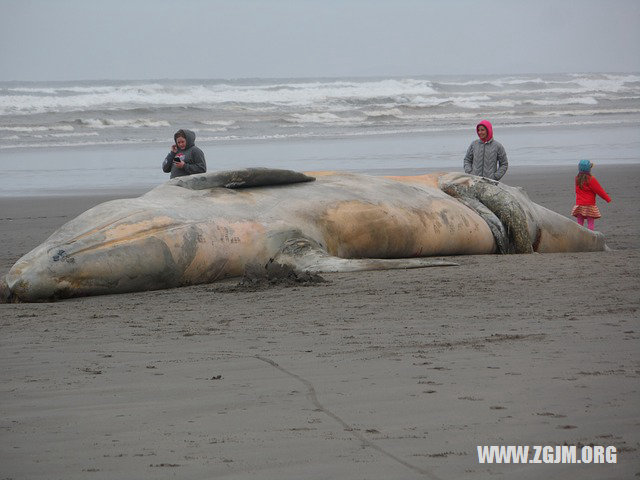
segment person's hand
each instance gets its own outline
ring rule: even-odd
[[[177,168],[182,169],[185,167],[185,162],[181,160],[174,160],[174,164]]]
[[[171,147],[171,152],[175,154],[178,150],[176,145],[174,143]]]

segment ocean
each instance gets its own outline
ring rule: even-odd
[[[0,164],[4,173],[0,181],[0,196],[36,195],[119,187],[150,187],[168,178],[159,168],[177,129],[189,128],[197,133],[196,143],[204,150],[210,170],[261,166],[302,170],[337,169],[360,171],[396,171],[400,169],[459,169],[468,144],[475,138],[474,127],[484,117],[494,123],[495,137],[505,145],[511,165],[543,165],[576,163],[581,157],[602,163],[640,162],[640,74],[595,74],[454,76],[363,78],[28,82],[0,82]]]

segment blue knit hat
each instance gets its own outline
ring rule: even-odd
[[[593,165],[589,160],[583,159],[581,160],[580,160],[578,165],[579,169],[579,172],[582,172],[589,173]]]

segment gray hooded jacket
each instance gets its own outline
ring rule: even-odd
[[[500,180],[506,172],[508,167],[508,159],[504,148],[500,143],[493,139],[485,143],[480,140],[476,140],[472,142],[467,151],[464,161],[464,167],[465,173],[484,177],[495,180]]]
[[[195,146],[195,141],[196,135],[192,130],[183,129],[186,139],[186,146],[184,150],[179,150],[174,154],[171,150],[163,162],[162,168],[165,173],[171,173],[170,178],[206,172],[206,163],[204,154],[201,149]],[[180,158],[186,163],[183,169],[178,168],[173,162]]]

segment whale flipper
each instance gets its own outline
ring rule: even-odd
[[[375,270],[423,268],[429,267],[458,266],[458,263],[421,257],[411,258],[385,259],[374,258],[356,259],[347,259],[333,256],[327,253],[317,242],[305,237],[297,237],[284,241],[282,249],[269,261],[291,266],[297,270],[314,273],[351,272]]]
[[[492,232],[500,253],[533,253],[533,247],[526,215],[518,199],[507,190],[499,186],[499,182],[484,178],[464,176],[459,174],[454,176],[446,175],[439,180],[439,188],[449,195],[457,199],[480,215],[487,223]]]
[[[314,181],[315,177],[308,176],[303,173],[291,170],[256,167],[237,170],[204,173],[200,174],[179,177],[169,180],[167,184],[181,187],[193,190],[202,190],[214,188],[228,188],[232,189],[271,186],[308,182]]]

